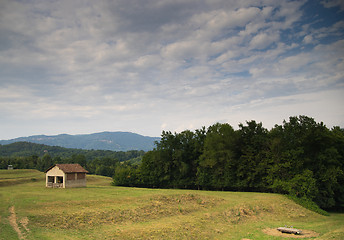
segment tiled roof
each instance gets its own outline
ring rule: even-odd
[[[65,173],[88,173],[88,171],[83,168],[80,164],[56,164],[56,165],[51,167],[44,172],[48,172],[51,169],[56,166]]]

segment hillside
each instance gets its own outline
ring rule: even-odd
[[[5,186],[9,186],[31,182],[40,181],[44,181],[45,176],[40,171],[31,169],[17,169],[15,170],[0,170],[0,187]]]
[[[323,239],[344,239],[344,214],[332,214],[328,216],[322,216],[301,207],[282,195],[274,194],[215,191],[205,191],[166,189],[148,189],[117,187],[110,186],[111,178],[91,175],[87,176],[88,187],[84,188],[66,189],[48,189],[44,187],[44,174],[34,170],[0,170],[0,181],[17,181],[17,184],[4,185],[0,187],[0,239],[65,239],[191,239],[283,239],[278,236],[271,236],[267,234],[279,234],[274,231],[277,227],[287,225],[304,230],[300,237]],[[287,235],[288,239],[293,236]]]
[[[47,151],[52,157],[57,156],[70,156],[74,154],[86,154],[89,150],[77,149],[67,148],[56,146],[49,146],[47,145],[28,142],[13,142],[15,143],[11,143],[4,145],[0,145],[0,156],[3,157],[26,157],[34,155],[35,155],[42,157]]]
[[[47,145],[52,146],[58,146],[68,148],[84,149],[91,150],[91,149],[98,150],[124,151],[133,150],[140,150],[147,151],[151,150],[156,146],[153,144],[161,139],[158,137],[149,137],[140,135],[135,133],[127,132],[102,132],[98,133],[77,135],[73,135],[63,134],[50,136],[42,135],[38,135],[26,137],[22,137],[9,140],[0,140],[0,144],[3,145],[12,143],[17,142],[29,142]]]
[[[144,151],[132,150],[126,152],[122,151],[98,150],[88,150],[71,148],[67,148],[56,146],[49,146],[47,145],[28,142],[15,142],[5,145],[0,145],[0,158],[3,157],[4,158],[9,157],[13,158],[20,157],[29,157],[34,156],[43,157],[47,152],[51,157],[68,158],[73,158],[73,156],[83,155],[87,161],[93,160],[97,158],[111,158],[116,159],[120,162],[129,160],[133,158],[141,157],[144,153]]]

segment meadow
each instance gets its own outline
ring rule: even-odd
[[[344,213],[332,213],[328,216],[319,215],[298,205],[286,197],[278,194],[237,192],[205,191],[169,189],[152,189],[117,187],[111,186],[112,178],[93,175],[87,175],[87,188],[61,189],[55,189],[45,188],[45,180],[44,173],[34,170],[0,170],[0,239],[6,240],[13,239],[142,239],[290,239],[295,235],[273,236],[268,234],[276,234],[275,228],[286,225],[304,230],[306,239],[344,239]]]

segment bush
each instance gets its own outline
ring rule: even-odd
[[[309,199],[304,197],[303,198],[299,198],[295,196],[289,195],[288,198],[292,200],[296,203],[305,208],[312,211],[325,216],[329,216],[329,213],[319,207],[316,203]]]

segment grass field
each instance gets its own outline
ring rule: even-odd
[[[275,194],[231,192],[197,191],[187,190],[144,189],[134,188],[112,187],[110,178],[89,175],[87,188],[63,189],[51,189],[45,188],[44,173],[33,170],[0,170],[0,239],[147,239],[289,239],[279,236],[272,236],[265,233],[278,227],[287,225],[306,230],[313,230],[319,234],[311,239],[344,239],[344,214],[330,214],[330,216],[323,216],[305,209],[283,196]]]

